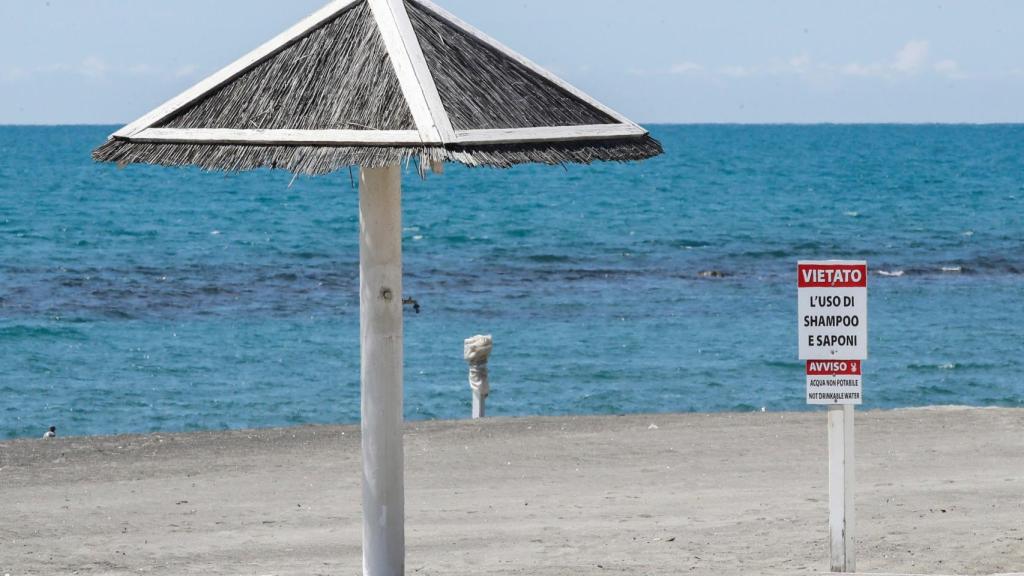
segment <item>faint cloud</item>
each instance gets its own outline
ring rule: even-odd
[[[30,76],[30,72],[20,67],[12,67],[0,71],[0,80],[9,83],[17,82]]]
[[[753,75],[756,73],[756,69],[743,66],[733,65],[734,66],[729,66],[719,69],[719,73],[724,76],[732,78],[745,78]]]
[[[961,69],[957,61],[949,59],[937,61],[933,66],[933,69],[938,73],[945,76],[950,79],[963,79],[967,77]]]
[[[90,56],[83,61],[75,68],[76,72],[89,78],[96,79],[102,78],[109,71],[109,66],[101,59],[94,56]]]
[[[777,59],[766,65],[749,65],[745,66],[737,65],[723,67],[716,70],[717,75],[729,78],[746,78],[758,76],[807,76],[815,73],[826,67],[816,64],[808,54],[801,54],[785,60]]]
[[[841,64],[816,61],[807,53],[798,54],[786,59],[775,59],[763,64],[733,65],[718,67],[710,67],[691,61],[683,61],[662,69],[651,69],[635,68],[628,71],[630,75],[643,77],[672,75],[679,76],[699,74],[707,78],[742,79],[760,77],[791,77],[798,78],[816,87],[831,90],[836,88],[843,77],[893,79],[923,74],[937,75],[950,79],[963,79],[969,77],[956,59],[933,59],[931,46],[928,40],[910,40],[904,44],[887,59],[866,63],[858,61]],[[1024,68],[1018,68],[1006,73],[1011,76],[1024,76]]]
[[[693,74],[702,72],[706,69],[700,64],[688,61],[684,61],[665,68],[652,69],[640,68],[633,68],[628,70],[628,74],[632,76],[642,77],[663,76],[673,75],[677,76]]]
[[[177,78],[184,78],[192,76],[197,72],[197,66],[191,64],[187,64],[182,66],[175,70],[174,77]]]
[[[892,69],[899,72],[910,73],[915,72],[927,63],[930,50],[929,42],[920,40],[915,40],[907,43],[896,55],[895,59],[891,65]]]
[[[673,75],[682,75],[700,72],[704,70],[704,67],[697,63],[686,61],[671,66],[668,72]]]
[[[792,58],[788,62],[789,68],[798,73],[804,73],[811,67],[811,59],[806,53]]]
[[[143,63],[129,66],[126,71],[129,75],[136,76],[149,76],[157,74],[160,70],[148,64]]]
[[[199,71],[195,65],[186,65],[173,70],[147,63],[123,64],[112,64],[97,56],[91,56],[75,64],[61,63],[53,63],[26,68],[20,67],[0,68],[0,82],[7,83],[21,82],[36,77],[61,77],[76,76],[90,80],[115,80],[119,78],[138,78],[143,77],[160,81],[172,81],[194,75]]]
[[[855,62],[844,65],[841,69],[841,73],[848,76],[867,77],[881,75],[884,69],[881,65],[865,65]]]
[[[57,63],[43,66],[37,66],[32,71],[33,73],[50,74],[66,74],[73,73],[77,70],[75,66],[71,66],[65,63]]]
[[[891,78],[916,74],[929,69],[931,48],[929,42],[924,40],[913,40],[908,42],[895,53],[891,60],[866,64],[854,61],[839,68],[840,73],[847,76]],[[949,59],[945,59],[930,65],[931,70],[949,78],[961,78],[965,76],[957,61]]]

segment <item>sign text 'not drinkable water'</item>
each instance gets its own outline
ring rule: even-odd
[[[858,360],[807,360],[806,365],[806,384],[807,404],[812,405],[832,405],[839,404],[862,405],[862,362]]]

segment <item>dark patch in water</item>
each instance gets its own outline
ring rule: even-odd
[[[547,264],[550,263],[571,263],[574,259],[566,255],[542,254],[532,255],[526,257],[526,259],[532,262],[543,263]]]

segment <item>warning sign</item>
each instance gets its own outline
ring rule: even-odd
[[[839,404],[862,405],[862,363],[858,360],[809,360],[806,364],[807,386],[807,403],[811,405],[832,405]]]
[[[798,302],[799,358],[803,360],[825,359],[863,360],[867,358],[867,262],[822,261],[824,262],[798,262]]]

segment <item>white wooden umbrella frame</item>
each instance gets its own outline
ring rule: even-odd
[[[416,130],[303,130],[281,129],[203,129],[159,128],[155,126],[278,53],[362,0],[335,0],[278,36],[132,123],[113,134],[112,138],[142,143],[326,146],[468,146],[612,139],[645,136],[648,131],[428,0],[409,0],[432,12],[443,20],[505,55],[593,107],[615,119],[618,123],[551,127],[469,130],[455,130],[443,104],[413,28],[403,0],[366,0],[376,21],[404,96],[414,119]]]

